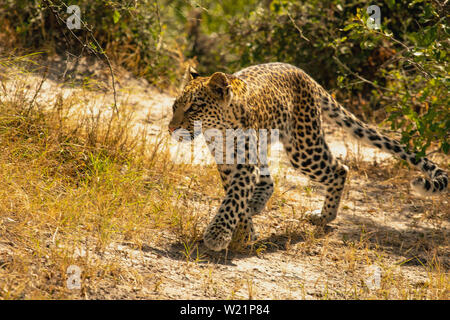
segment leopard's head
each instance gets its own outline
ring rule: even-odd
[[[217,72],[208,77],[200,77],[193,68],[189,68],[185,76],[185,83],[181,93],[175,101],[173,105],[173,115],[169,125],[169,133],[175,133],[182,137],[184,141],[195,138],[199,133],[212,128],[221,130],[226,128],[228,109],[233,97],[233,93],[230,83],[230,75],[221,72]],[[201,124],[201,131],[194,129],[194,122]]]

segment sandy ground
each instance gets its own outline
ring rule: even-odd
[[[105,299],[113,298],[134,299],[303,299],[380,297],[376,287],[373,292],[367,282],[377,269],[386,292],[381,297],[388,298],[402,297],[402,289],[414,290],[434,281],[428,272],[437,258],[444,275],[450,266],[449,245],[449,223],[448,200],[422,199],[410,193],[409,178],[421,173],[404,169],[405,174],[399,175],[396,163],[386,154],[360,144],[339,130],[326,125],[326,139],[333,153],[344,160],[351,169],[338,218],[324,230],[319,230],[301,220],[304,210],[321,208],[323,190],[290,167],[283,154],[272,169],[276,182],[276,192],[266,209],[254,220],[260,239],[252,249],[215,253],[207,250],[201,242],[193,245],[189,257],[183,244],[169,231],[159,230],[158,242],[144,244],[140,249],[129,243],[114,243],[109,246],[107,253],[100,257],[88,247],[79,251],[80,257],[88,254],[91,259],[102,259],[119,263],[132,274],[138,274],[142,282],[134,287],[131,283],[132,275],[123,274],[119,283],[105,283],[93,291],[88,288],[82,294],[73,291],[73,297]],[[146,128],[150,138],[167,134],[167,124],[171,116],[171,107],[174,97],[150,87],[146,81],[119,76],[119,97],[134,107],[136,128]],[[69,95],[81,89],[61,86],[57,79],[48,78],[42,85],[41,103],[55,99],[58,94]],[[199,195],[192,198],[192,206],[210,212],[211,217],[220,204],[219,199],[208,199]],[[99,106],[112,99],[110,92],[93,91]],[[40,77],[27,79],[31,86],[39,85]],[[176,150],[179,145],[172,141],[170,147]],[[209,161],[206,149],[202,161]],[[90,103],[88,108],[96,108],[96,103]],[[389,178],[392,173],[397,179]]]
[[[432,238],[445,269],[450,266],[448,239],[448,202],[444,200],[447,222],[436,227],[436,221],[424,219],[421,215],[430,202],[411,195],[407,179],[398,187],[398,181],[390,181],[389,177],[376,173],[376,168],[384,161],[393,162],[389,154],[364,146],[339,129],[326,125],[326,139],[334,155],[362,167],[370,167],[370,172],[363,176],[360,172],[350,174],[339,216],[318,238],[323,238],[314,245],[308,244],[307,228],[302,229],[301,210],[321,208],[323,193],[322,187],[310,183],[308,179],[297,172],[289,165],[280,145],[275,145],[274,149],[280,158],[272,158],[271,170],[277,181],[278,194],[283,194],[283,203],[272,200],[262,214],[253,220],[259,233],[262,254],[232,252],[216,254],[209,251],[202,245],[192,255],[192,261],[200,255],[200,262],[187,262],[184,246],[167,236],[167,244],[162,246],[145,246],[142,253],[123,246],[115,250],[141,257],[162,279],[158,294],[153,297],[176,299],[232,298],[275,299],[315,299],[328,297],[339,298],[348,297],[351,290],[365,287],[363,283],[370,278],[372,267],[364,261],[355,262],[352,257],[345,258],[349,249],[340,247],[343,242],[352,242],[369,247],[378,247],[386,256],[379,260],[386,265],[380,266],[382,272],[388,272],[404,279],[414,287],[427,282],[429,277],[424,266],[431,257],[413,248],[419,238]],[[148,117],[152,119],[152,132],[166,132],[173,97],[155,93]],[[205,147],[201,158],[208,164],[212,161]],[[172,148],[185,148],[184,144],[172,144]],[[301,186],[310,186],[313,191],[308,193]],[[291,216],[285,212],[297,210]],[[293,210],[280,210],[282,206]],[[216,200],[216,209],[220,204]]]

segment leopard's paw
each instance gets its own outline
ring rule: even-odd
[[[315,210],[306,212],[306,215],[305,215],[307,219],[311,224],[319,226],[325,226],[327,223],[328,222],[326,218],[323,216],[322,211],[323,210],[317,209],[319,210]]]
[[[233,234],[232,230],[229,230],[222,226],[216,224],[212,224],[207,227],[203,237],[204,243],[209,249],[216,251],[220,251],[228,247],[228,246],[231,241]]]

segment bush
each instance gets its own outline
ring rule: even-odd
[[[381,30],[369,29],[367,25],[366,3],[334,0],[301,2],[272,1],[269,6],[260,6],[247,17],[237,17],[229,24],[228,35],[230,40],[227,46],[235,58],[228,61],[229,65],[238,68],[257,63],[276,61],[289,62],[302,68],[326,88],[335,91],[339,99],[355,113],[366,116],[378,115],[377,120],[386,120],[392,128],[401,130],[403,142],[423,155],[432,144],[445,153],[449,152],[449,135],[450,123],[448,89],[448,71],[449,32],[445,8],[437,2],[413,1],[381,1],[377,3],[380,7],[382,18]],[[377,110],[386,112],[373,112]]]
[[[448,87],[449,79],[447,71],[449,60],[449,32],[445,10],[435,2],[416,1],[411,3],[405,1],[395,2],[386,0],[385,10],[391,18],[381,26],[381,30],[372,30],[367,27],[367,16],[361,9],[346,26],[344,30],[348,32],[348,36],[338,40],[337,49],[349,42],[359,42],[363,51],[386,50],[390,53],[390,58],[377,67],[371,83],[373,97],[387,112],[387,121],[393,129],[400,129],[402,134],[402,142],[419,151],[419,155],[424,155],[429,147],[434,143],[442,151],[448,154],[450,147],[449,143],[450,119]],[[341,84],[350,84],[348,79]]]
[[[51,52],[63,53],[67,51],[75,55],[88,53],[84,45],[88,45],[92,49],[100,53],[104,50],[115,62],[140,76],[144,76],[153,83],[167,87],[178,75],[178,66],[173,55],[162,47],[162,41],[163,31],[160,19],[159,10],[156,1],[111,1],[107,0],[93,1],[72,1],[50,0],[46,1],[30,0],[7,0],[0,7],[0,18],[4,23],[1,39],[12,39],[11,46],[37,50],[45,49]],[[70,15],[66,8],[71,5],[76,5],[80,7],[82,23],[80,30],[74,29],[72,34],[65,24]]]

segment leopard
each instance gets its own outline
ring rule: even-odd
[[[446,172],[425,156],[411,150],[404,144],[384,134],[376,127],[362,121],[336,101],[335,97],[329,93],[317,82],[300,68],[286,63],[274,62],[247,67],[235,73],[216,72],[209,76],[202,76],[192,67],[187,68],[183,84],[172,106],[173,115],[168,126],[169,133],[181,132],[192,139],[208,130],[215,130],[225,134],[229,130],[247,130],[249,138],[259,140],[258,130],[276,129],[290,164],[302,174],[323,187],[325,194],[322,209],[308,212],[307,220],[314,225],[326,226],[336,218],[349,169],[343,162],[332,154],[325,140],[323,119],[343,129],[356,139],[405,161],[414,168],[423,172],[426,177],[417,177],[410,182],[412,191],[423,196],[429,196],[441,194],[447,190],[448,176]],[[261,213],[274,192],[274,182],[266,162],[262,161],[250,161],[249,143],[250,139],[244,139],[244,162],[217,162],[217,166],[225,194],[216,214],[207,226],[203,234],[203,242],[208,249],[215,251],[226,250],[238,230],[250,240],[257,239],[252,217]],[[195,122],[201,122],[201,130],[195,130]]]

